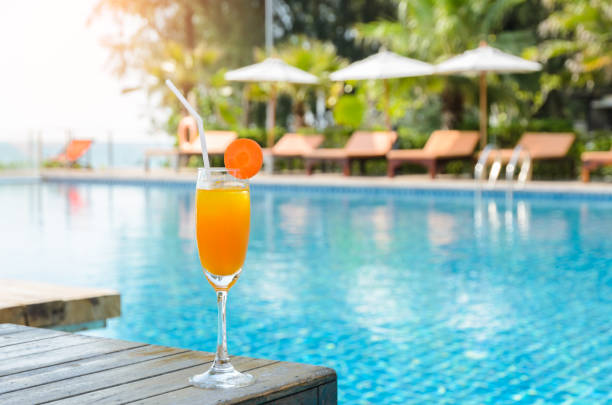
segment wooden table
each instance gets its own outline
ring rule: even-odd
[[[104,327],[106,319],[119,316],[121,312],[119,292],[107,289],[59,286],[50,284],[17,280],[0,279],[0,323],[11,323],[39,327],[63,327],[75,330],[85,329],[89,327]]]
[[[0,324],[0,404],[31,404],[45,402],[68,404],[113,403],[162,404],[337,404],[336,374],[334,370],[310,365],[233,356],[232,362],[239,371],[247,371],[256,377],[256,383],[248,387],[231,390],[206,390],[192,387],[187,383],[190,376],[207,370],[215,355],[210,353],[87,336],[10,324]]]

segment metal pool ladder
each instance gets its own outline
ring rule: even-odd
[[[502,160],[501,151],[494,144],[489,144],[483,150],[474,169],[474,176],[475,180],[479,186],[478,189],[482,189],[482,183],[489,158],[493,152],[494,159],[490,169],[487,183],[487,187],[492,188],[498,179],[501,172],[502,164]],[[510,160],[506,166],[506,179],[508,191],[512,192],[514,175],[515,171],[520,159],[522,159],[520,170],[517,179],[517,183],[522,187],[531,175],[531,159],[527,150],[523,150],[522,146],[518,145],[514,149]]]
[[[489,158],[492,152],[493,153],[500,150],[496,146],[492,144],[488,144],[483,150],[475,166],[474,171],[474,177],[480,189],[482,188],[482,183]],[[500,173],[502,164],[501,157],[499,153],[497,153],[494,160],[489,173],[487,185],[490,189],[494,185],[498,178]]]
[[[527,180],[529,180],[531,176],[531,158],[527,149],[523,149],[521,145],[517,145],[514,149],[510,160],[506,167],[506,179],[508,187],[508,191],[512,193],[514,174],[520,158],[522,160],[519,173],[517,179],[517,185],[522,188]]]

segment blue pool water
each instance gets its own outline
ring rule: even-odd
[[[327,191],[256,187],[252,191],[252,232],[244,274],[229,295],[229,347],[232,354],[318,364],[334,368],[339,376],[339,403],[377,404],[442,403],[483,404],[612,403],[612,201],[515,199],[510,206],[501,198],[484,198],[478,205],[471,196],[457,196]],[[107,328],[90,334],[210,351],[214,349],[216,336],[216,308],[214,294],[201,273],[194,242],[194,193],[191,187],[53,183],[0,185],[1,226],[0,231],[1,276],[116,288],[123,294],[122,318],[110,321]]]

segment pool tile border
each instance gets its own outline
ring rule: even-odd
[[[430,187],[415,184],[395,185],[388,184],[380,185],[366,185],[348,184],[344,185],[326,184],[307,184],[301,183],[291,184],[284,181],[276,183],[268,179],[264,181],[256,181],[251,184],[253,190],[258,191],[313,192],[322,192],[340,194],[359,194],[409,196],[418,196],[473,197],[479,189],[466,183],[464,187]],[[196,179],[163,179],[95,177],[88,178],[65,176],[42,177],[42,182],[53,183],[105,184],[114,185],[162,187],[193,187]],[[598,201],[612,201],[612,192],[573,190],[562,191],[554,190],[531,190],[519,189],[513,191],[513,198],[524,199]],[[485,189],[481,190],[482,197],[497,198],[507,198],[507,189]]]

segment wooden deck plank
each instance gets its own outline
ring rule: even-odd
[[[63,325],[72,325],[108,319],[120,315],[120,297],[118,293],[107,289],[61,286],[25,281],[0,279],[0,322],[43,327]]]
[[[61,363],[36,368],[36,358],[30,359],[27,371],[0,377],[0,394],[24,389],[94,373],[180,353],[186,352],[187,350],[123,341],[112,341],[103,345],[81,345],[74,348],[80,350],[68,357],[54,357],[52,361],[61,361]],[[21,360],[18,367],[22,367]],[[79,360],[74,360],[75,356]]]
[[[79,335],[67,334],[30,342],[22,343],[0,348],[0,361],[2,361],[32,354],[46,352],[52,350],[65,348],[66,347],[94,341],[94,337]]]
[[[248,387],[238,389],[231,392],[220,390],[203,390],[191,386],[175,391],[142,400],[135,403],[150,405],[155,404],[215,404],[219,403],[230,404],[260,404],[275,401],[285,397],[289,397],[330,382],[336,379],[335,372],[331,369],[303,364],[280,362],[275,363],[254,369],[248,372],[256,377],[256,383]]]
[[[170,393],[189,386],[188,378],[193,375],[204,372],[210,367],[211,363],[209,362],[204,364],[179,370],[161,375],[111,387],[68,398],[57,402],[57,404],[67,405],[72,404],[76,405],[103,401],[109,403],[121,403],[132,402],[160,394]],[[236,368],[241,371],[246,371],[274,363],[274,361],[241,357],[237,357],[233,362]],[[205,395],[199,398],[198,402],[193,402],[200,404],[207,404]],[[200,393],[204,394],[207,392],[201,389]]]
[[[2,347],[39,340],[46,339],[57,336],[66,335],[66,333],[58,331],[48,331],[51,333],[41,333],[41,331],[36,329],[31,330],[23,330],[18,333],[14,333],[10,334],[0,335],[0,348]]]
[[[319,405],[337,405],[337,385],[336,380],[319,386],[318,389]]]
[[[28,330],[28,328],[24,326],[20,325],[5,323],[0,323],[0,336],[3,335],[18,333],[23,332]]]
[[[185,352],[143,362],[67,379],[0,395],[0,404],[17,404],[25,398],[34,403],[54,401],[71,397],[114,386],[165,374],[170,372],[211,362],[214,357],[211,353],[193,352]]]
[[[51,298],[56,300],[66,298],[73,299],[88,298],[95,294],[102,295],[111,295],[116,293],[113,290],[107,289],[83,287],[75,287],[27,281],[18,280],[0,279],[0,289],[3,294],[0,298],[0,305],[21,304],[25,302],[30,303],[41,303]]]
[[[306,390],[268,402],[266,404],[281,405],[304,405],[317,404],[319,400],[318,399],[318,394],[317,387]]]
[[[131,342],[109,339],[103,339],[108,342],[101,345],[98,339],[94,338],[83,341],[79,341],[79,343],[46,351],[32,353],[13,358],[9,361],[0,362],[0,378],[8,375],[20,373],[30,372],[34,373],[46,367],[68,362],[87,358],[130,348],[143,346],[143,343]]]
[[[247,371],[256,377],[255,385],[235,390],[202,390],[189,385],[188,378],[209,368],[214,354],[101,338],[26,327],[15,327],[0,324],[0,331],[13,331],[6,335],[0,335],[0,355],[0,404],[12,404],[54,402],[64,404],[75,404],[98,402],[108,403],[177,404],[215,404],[219,403],[240,404],[270,404],[281,405],[297,403],[327,405],[336,405],[337,394],[336,377],[334,370],[309,365],[239,357],[234,357],[233,362],[239,370]]]

